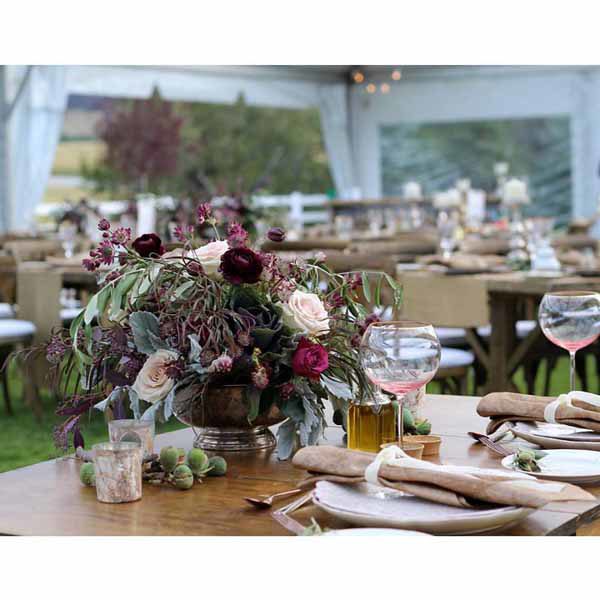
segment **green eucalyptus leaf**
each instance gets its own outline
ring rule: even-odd
[[[84,324],[89,325],[92,321],[98,314],[98,294],[95,294],[90,300],[87,305],[84,312]]]

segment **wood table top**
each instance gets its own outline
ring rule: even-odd
[[[291,489],[305,475],[288,462],[279,461],[274,453],[252,454],[225,454],[229,464],[227,476],[219,478],[209,478],[185,492],[169,487],[144,485],[143,498],[138,502],[123,504],[102,504],[96,500],[95,489],[83,487],[78,480],[79,461],[72,458],[57,459],[0,474],[0,534],[11,535],[290,535],[270,515],[269,511],[260,511],[246,504],[242,498]],[[475,413],[477,398],[456,396],[427,395],[421,413],[432,422],[434,431],[443,437],[439,462],[487,467],[498,467],[500,458],[467,436],[466,431],[485,431],[486,420]],[[600,515],[600,504],[596,502],[569,502],[549,505],[537,511],[504,533],[508,535],[598,534],[595,518]],[[343,528],[343,523],[326,515],[309,505],[293,514],[295,519],[306,524],[313,515],[322,527]],[[188,428],[156,437],[156,449],[169,444],[190,449],[194,433]],[[340,427],[329,427],[325,443],[341,445],[343,432]],[[600,498],[600,486],[587,489]]]

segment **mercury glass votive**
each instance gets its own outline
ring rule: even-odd
[[[140,444],[143,449],[143,455],[146,456],[153,454],[154,446],[155,424],[153,420],[119,419],[108,422],[109,436],[110,442],[134,442]]]
[[[143,450],[141,444],[134,442],[106,442],[93,445],[93,460],[95,469],[97,498],[100,502],[111,503],[121,503],[139,500],[142,496],[142,456]]]

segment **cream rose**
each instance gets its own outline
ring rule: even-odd
[[[178,358],[178,353],[167,350],[159,350],[149,356],[138,374],[135,382],[132,388],[136,392],[140,399],[153,404],[162,400],[166,397],[173,387],[174,381],[167,375],[166,366]]]
[[[188,255],[189,257],[197,259],[201,264],[204,270],[207,275],[214,275],[218,273],[222,255],[230,248],[226,241],[214,241],[192,251]]]
[[[299,329],[305,333],[318,336],[323,335],[329,332],[329,321],[328,314],[322,302],[316,294],[303,292],[299,290],[295,290],[291,295],[287,303],[282,305],[284,323],[292,328]]]

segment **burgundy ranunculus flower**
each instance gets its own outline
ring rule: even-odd
[[[312,342],[306,338],[302,338],[299,343],[292,358],[292,369],[296,375],[307,377],[314,380],[318,379],[321,373],[325,371],[329,365],[327,350],[322,345]]]
[[[144,234],[135,239],[132,245],[133,249],[142,257],[148,257],[152,254],[161,256],[165,251],[160,237],[153,233],[149,234]]]
[[[240,247],[236,248],[232,248],[224,253],[221,258],[220,270],[225,280],[233,284],[238,285],[244,283],[249,284],[256,283],[260,278],[263,268],[261,256],[249,248],[245,247]]]
[[[267,236],[270,241],[278,243],[285,241],[286,234],[285,230],[279,227],[273,227],[267,232]]]

